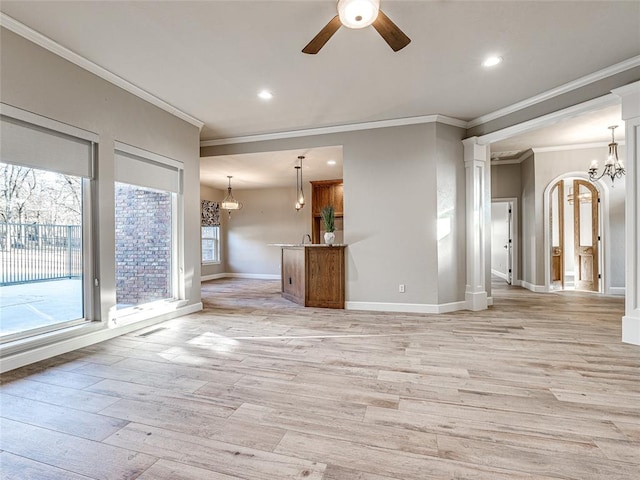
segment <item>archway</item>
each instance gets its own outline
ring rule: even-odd
[[[597,292],[603,291],[601,279],[603,270],[601,248],[603,239],[601,218],[607,214],[607,210],[601,211],[601,195],[600,188],[579,175],[566,174],[550,183],[545,190],[545,246],[548,262],[545,286],[547,290],[579,290]]]

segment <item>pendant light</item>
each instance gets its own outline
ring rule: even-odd
[[[243,204],[239,202],[233,197],[231,184],[231,180],[232,176],[227,176],[228,180],[228,192],[221,204],[221,208],[228,210],[229,218],[231,215],[231,210],[238,210],[242,208]]]
[[[294,167],[296,170],[296,200],[295,207],[297,211],[298,211],[304,207],[305,201],[303,187],[303,178],[302,169],[304,156],[298,156],[299,164]]]
[[[615,178],[620,178],[626,173],[625,171],[623,162],[618,158],[618,149],[617,151],[618,144],[614,138],[614,131],[617,125],[608,127],[611,131],[611,142],[608,146],[609,152],[602,174],[598,175],[598,160],[593,160],[588,171],[589,179],[593,182],[597,181],[606,175],[611,178],[612,186]]]

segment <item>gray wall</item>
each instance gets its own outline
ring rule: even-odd
[[[522,189],[521,175],[522,166],[519,162],[514,164],[502,164],[492,165],[491,170],[491,193],[492,199],[497,199],[516,198],[517,202],[516,211],[515,210],[517,224],[515,229],[513,241],[517,248],[516,254],[512,260],[515,271],[514,281],[523,279],[522,251],[521,246],[523,242],[523,226],[524,220],[522,206]]]
[[[347,302],[383,302],[405,304],[434,304],[464,300],[464,174],[462,138],[465,130],[447,125],[433,123],[404,126],[202,148],[201,156],[262,152],[335,145],[342,145],[345,213],[344,227],[347,250]],[[440,214],[451,216],[452,235],[438,246],[436,221]],[[406,293],[398,293],[398,284],[406,284]],[[447,261],[447,266],[440,270],[440,263]]]
[[[441,230],[437,233],[438,263],[438,304],[454,302],[464,298],[466,281],[466,190],[465,167],[463,161],[451,161],[464,156],[464,150],[461,141],[461,132],[456,128],[441,124],[436,124],[436,136],[435,140],[437,157],[437,220]]]
[[[280,276],[280,249],[269,245],[273,243],[300,243],[305,234],[311,234],[311,206],[309,201],[307,206],[299,211],[294,210],[294,202],[296,197],[295,186],[288,188],[234,189],[234,196],[243,204],[243,208],[229,216],[226,210],[221,210],[221,263],[217,265],[202,265],[202,276],[226,273],[262,276]],[[201,184],[201,198],[221,202],[227,193]],[[310,200],[311,184],[306,182],[304,189]]]
[[[535,175],[536,231],[540,232],[541,241],[537,243],[535,253],[537,275],[536,280],[537,285],[544,285],[545,281],[544,275],[545,263],[543,236],[544,226],[544,212],[543,208],[544,192],[548,185],[558,177],[575,172],[584,175],[592,160],[597,159],[602,167],[607,154],[607,147],[592,148],[550,152],[540,152],[535,154]],[[601,193],[608,197],[608,213],[605,210],[607,203],[603,202],[601,206],[601,212],[609,222],[609,237],[603,237],[605,251],[603,252],[608,259],[608,280],[611,287],[624,287],[625,283],[624,256],[625,232],[624,215],[625,183],[624,178],[615,180],[614,188],[611,188],[611,181],[600,181],[597,186]],[[624,146],[619,146],[619,155],[622,161],[626,159],[626,150]],[[607,234],[605,228],[602,232],[602,236]]]
[[[311,212],[310,201],[301,211],[296,211],[294,207],[296,195],[295,185],[285,188],[234,190],[234,195],[243,205],[241,211],[233,212],[230,219],[226,222],[227,228],[224,228],[226,269],[228,273],[280,276],[281,248],[268,245],[275,243],[300,243],[305,234],[311,234]],[[304,190],[310,198],[310,184],[306,183]],[[227,216],[226,210],[222,215]]]
[[[507,198],[520,197],[522,192],[521,179],[521,163],[516,163],[514,164],[496,164],[492,165],[491,170],[492,174],[491,183],[492,198]]]
[[[602,165],[606,156],[606,147],[546,152],[538,152],[518,164],[492,165],[492,199],[500,198],[517,197],[519,202],[519,249],[518,268],[520,280],[536,286],[545,286],[545,277],[544,224],[545,219],[544,204],[545,189],[559,177],[574,174],[585,175],[587,169],[593,159],[598,159]],[[611,288],[623,288],[625,284],[624,274],[625,270],[624,248],[625,240],[625,217],[624,201],[625,195],[625,178],[615,180],[615,188],[611,188],[610,180],[599,182],[598,187],[608,201],[602,203],[601,211],[608,224],[603,226],[604,255],[606,260],[605,279]],[[621,145],[618,150],[621,160],[626,159],[626,148]]]
[[[521,185],[522,189],[521,198],[521,213],[520,220],[522,227],[522,234],[520,246],[521,264],[521,280],[532,285],[536,285],[536,260],[533,256],[536,251],[536,242],[538,238],[542,242],[542,232],[536,232],[536,218],[535,165],[533,155],[524,160],[521,164]]]
[[[118,141],[184,162],[184,229],[186,247],[198,241],[199,223],[199,132],[198,128],[158,108],[9,31],[2,27],[0,35],[2,50],[0,69],[0,100],[4,103],[96,133],[99,137],[97,184],[99,214],[97,219],[101,286],[101,314],[106,319],[109,308],[116,304],[115,284],[114,207],[114,141]],[[189,304],[200,303],[200,264],[199,249],[183,248],[185,292]]]

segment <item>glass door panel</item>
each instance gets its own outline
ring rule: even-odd
[[[581,180],[574,180],[573,189],[575,193],[574,202],[574,239],[576,282],[576,289],[598,291],[598,193],[594,186],[589,182]]]
[[[83,257],[83,190],[85,181],[80,177],[4,163],[0,163],[0,176],[5,194],[0,199],[0,328],[0,340],[5,342],[61,328],[84,320]]]

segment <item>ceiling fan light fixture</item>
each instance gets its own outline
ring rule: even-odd
[[[343,25],[349,28],[358,29],[366,27],[372,24],[377,18],[379,10],[379,0],[338,0],[337,8],[340,20]]]
[[[303,53],[312,55],[317,54],[335,33],[343,26],[353,29],[360,29],[372,25],[379,34],[394,52],[401,50],[411,42],[410,38],[379,8],[380,0],[338,0],[337,5],[338,14],[333,17],[302,50]]]
[[[492,67],[502,63],[503,59],[501,56],[490,56],[485,59],[482,64],[485,67]]]

